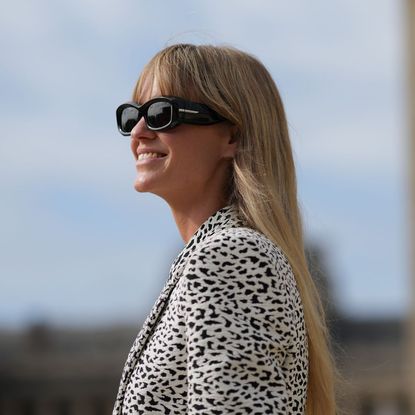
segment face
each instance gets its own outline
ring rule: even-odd
[[[134,186],[138,192],[151,192],[163,198],[170,204],[200,200],[204,197],[215,197],[219,200],[225,196],[224,191],[229,173],[230,163],[235,154],[236,144],[232,138],[233,127],[227,122],[204,126],[182,124],[170,130],[160,132],[148,130],[143,117],[131,131],[131,148],[136,164],[137,175]],[[145,102],[150,99],[161,94],[155,83],[151,87],[145,86],[141,102]],[[163,157],[139,159],[139,154],[143,152],[153,152],[162,153]]]

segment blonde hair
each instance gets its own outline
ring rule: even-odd
[[[138,101],[143,89],[144,81],[157,81],[161,94],[178,96],[207,104],[237,127],[238,148],[234,159],[228,194],[228,202],[236,205],[242,218],[252,227],[265,235],[284,251],[292,267],[302,301],[307,332],[309,352],[309,371],[306,410],[306,415],[333,415],[337,413],[335,385],[340,376],[337,370],[330,345],[330,338],[324,309],[317,289],[309,271],[305,256],[302,223],[297,200],[297,189],[295,169],[284,107],[277,88],[267,69],[253,56],[231,47],[205,45],[177,44],[168,47],[157,53],[144,69],[133,92],[133,99]]]

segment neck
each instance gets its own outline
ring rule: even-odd
[[[180,234],[185,244],[187,244],[199,227],[213,214],[220,209],[226,206],[226,202],[224,201],[212,200],[212,201],[204,199],[199,202],[190,204],[188,202],[182,205],[170,205],[174,218]]]

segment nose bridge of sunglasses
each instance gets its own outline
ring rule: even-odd
[[[150,131],[152,130],[148,128],[148,124],[143,114],[140,114],[135,122],[135,124],[131,131],[132,133],[135,128],[135,130],[139,130],[141,133],[144,129],[144,131]]]
[[[124,135],[130,135],[133,133],[133,129],[136,129],[136,134],[139,127],[148,131],[163,131],[173,127],[178,124],[177,115],[174,110],[174,106],[172,102],[164,97],[158,97],[160,98],[155,98],[143,104],[132,102],[124,104],[117,109],[117,120],[120,132]]]

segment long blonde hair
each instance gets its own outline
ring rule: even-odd
[[[237,206],[240,214],[251,227],[260,231],[284,251],[292,267],[302,301],[308,338],[309,356],[309,371],[306,410],[306,415],[332,415],[339,413],[336,404],[336,379],[340,377],[335,364],[325,313],[319,294],[309,271],[305,256],[302,223],[297,198],[296,176],[285,112],[277,87],[267,69],[253,56],[231,47],[205,45],[177,44],[168,47],[157,53],[144,69],[133,92],[133,100],[139,100],[144,80],[156,79],[161,94],[178,96],[207,104],[237,127],[238,150],[233,162],[228,202]]]

